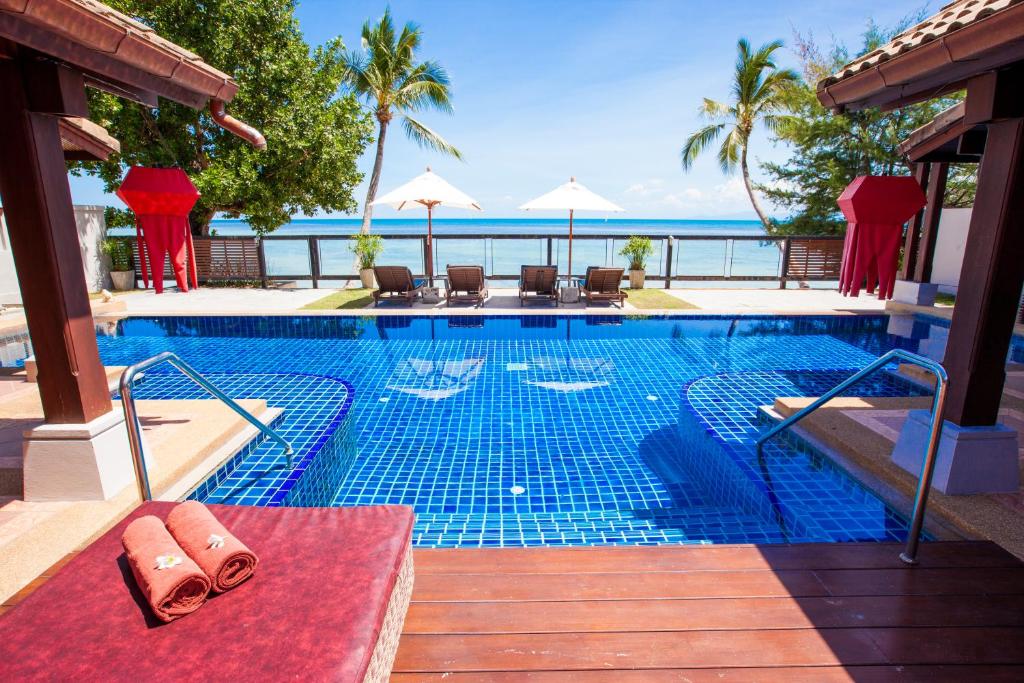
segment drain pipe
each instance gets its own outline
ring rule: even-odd
[[[209,107],[211,115],[215,122],[224,129],[247,141],[259,150],[265,150],[267,146],[265,137],[255,128],[227,114],[224,101],[217,99],[211,99]]]

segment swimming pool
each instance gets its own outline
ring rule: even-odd
[[[752,442],[763,425],[757,409],[777,396],[817,395],[892,347],[914,348],[918,340],[888,334],[888,316],[777,317],[597,316],[174,317],[125,319],[98,339],[106,365],[127,365],[166,350],[174,351],[235,398],[261,398],[286,410],[275,424],[296,447],[296,470],[287,470],[278,446],[258,441],[230,460],[192,495],[206,501],[258,505],[356,505],[398,503],[412,505],[418,514],[413,542],[420,547],[901,540],[906,520],[828,459],[790,435],[774,442],[758,460]],[[170,368],[150,373],[136,394],[141,398],[202,397],[202,391]],[[857,392],[866,395],[912,395],[921,390],[897,377],[883,374]]]

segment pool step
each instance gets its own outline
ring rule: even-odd
[[[704,544],[715,543],[780,543],[798,539],[790,539],[758,517],[730,509],[706,506],[702,507],[596,512],[531,513],[527,512],[461,513],[417,513],[413,540],[416,547],[455,547],[566,545],[632,545],[678,543]]]

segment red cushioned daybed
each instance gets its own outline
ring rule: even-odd
[[[261,558],[255,577],[233,590],[213,597],[198,611],[166,625],[155,619],[141,597],[124,558],[120,537],[129,520],[148,513],[164,519],[174,503],[146,503],[68,563],[59,573],[0,619],[0,671],[4,680],[192,680],[215,681],[282,680],[387,681],[412,590],[413,572],[411,548],[412,509],[400,506],[340,508],[268,508],[210,505],[211,511]]]

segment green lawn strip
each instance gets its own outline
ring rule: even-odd
[[[936,294],[935,303],[941,305],[952,306],[955,302],[955,298],[956,298],[954,294],[944,293],[940,292]]]
[[[698,309],[699,307],[658,289],[646,289],[628,289],[628,302],[633,306],[640,309]]]
[[[364,308],[372,303],[371,289],[342,289],[304,306],[303,310],[323,310],[356,309]]]

